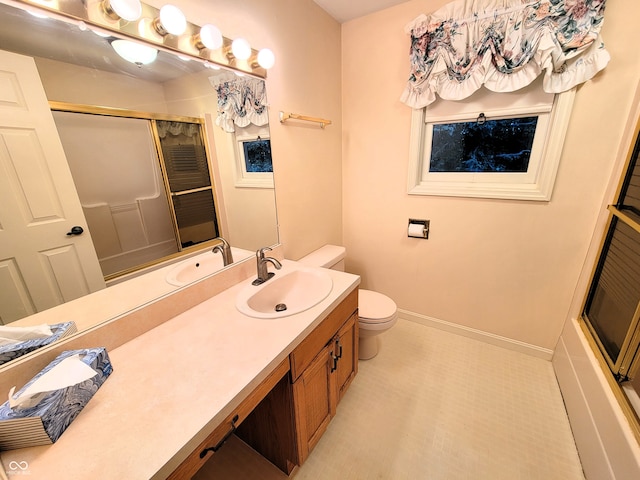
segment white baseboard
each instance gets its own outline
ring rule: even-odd
[[[476,329],[416,313],[405,310],[398,309],[399,317],[417,323],[481,341],[507,349],[516,351],[549,361],[551,361],[553,354],[553,350],[547,349],[537,346],[486,332]]]

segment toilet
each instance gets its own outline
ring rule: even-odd
[[[378,336],[393,326],[397,321],[397,307],[394,301],[383,294],[369,290],[359,289],[358,294],[359,320],[359,360],[365,360],[375,357],[378,352]],[[342,246],[326,245],[299,260],[303,265],[328,268],[335,270],[344,271],[345,264],[346,248]]]

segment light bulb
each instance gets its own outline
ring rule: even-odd
[[[247,40],[242,38],[238,38],[233,40],[231,50],[235,58],[242,60],[247,60],[251,55],[251,49],[250,45]]]
[[[205,47],[213,50],[217,49],[221,47],[223,43],[223,38],[222,34],[219,29],[215,26],[211,24],[206,24],[201,27],[199,37],[199,42]]]
[[[103,4],[106,13],[112,18],[117,19],[121,18],[127,21],[135,21],[140,18],[142,11],[142,5],[140,0],[105,0]],[[119,18],[114,18],[114,13]]]
[[[260,50],[257,57],[258,64],[265,69],[269,69],[274,66],[275,61],[275,57],[273,52],[269,49],[264,48]]]
[[[185,32],[187,25],[186,18],[179,8],[173,5],[167,4],[160,9],[159,22],[161,29],[160,33],[167,33],[175,35],[180,35]]]

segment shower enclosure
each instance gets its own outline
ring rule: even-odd
[[[615,204],[609,206],[609,222],[608,229],[602,242],[600,256],[595,266],[583,311],[582,317],[611,372],[624,391],[637,415],[640,415],[640,405],[638,401],[640,390],[640,165],[638,161],[640,150],[640,130],[636,129],[635,145],[630,149],[626,171],[623,175],[618,191]]]
[[[66,104],[53,105],[54,117],[104,276],[109,279],[153,263],[219,236],[217,202],[204,139],[204,125],[201,119],[115,110]]]

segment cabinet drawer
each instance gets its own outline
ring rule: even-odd
[[[358,290],[355,289],[308,335],[290,355],[291,371],[292,382],[294,382],[311,363],[316,356],[335,335],[348,318],[357,310],[358,300]]]
[[[254,409],[267,395],[289,370],[289,359],[285,358],[269,375],[258,387],[251,392],[247,398],[243,400],[237,408],[217,427],[209,435],[173,472],[168,478],[171,480],[183,480],[191,477],[208,461],[212,454],[212,450],[207,450],[221,443],[228,434],[234,430],[234,426],[240,425]],[[233,420],[237,415],[237,420]]]

